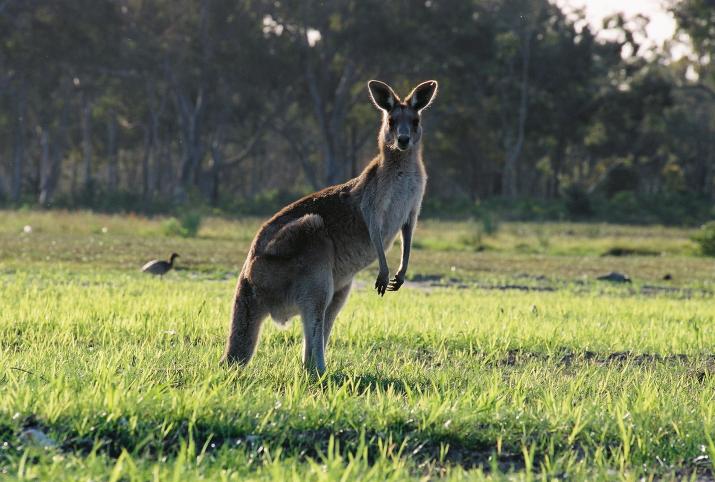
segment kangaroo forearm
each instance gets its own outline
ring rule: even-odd
[[[406,272],[408,267],[411,250],[412,236],[412,228],[409,224],[402,227],[402,253],[400,266],[398,271],[404,275]]]
[[[381,236],[380,237],[379,232],[376,236],[371,235],[372,242],[377,255],[380,268],[381,271],[384,271],[388,269],[388,266],[384,249]]]
[[[387,270],[388,266],[384,249],[382,233],[380,228],[381,224],[375,210],[371,207],[363,207],[363,211],[368,229],[369,236],[376,253],[381,271]]]

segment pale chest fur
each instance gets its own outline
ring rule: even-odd
[[[423,168],[419,163],[407,166],[389,169],[381,180],[383,185],[378,191],[381,219],[380,225],[386,249],[400,231],[401,227],[408,221],[411,211],[419,212],[426,185],[426,176]]]

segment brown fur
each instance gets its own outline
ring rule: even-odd
[[[324,352],[335,318],[346,301],[354,275],[377,258],[381,268],[375,285],[379,294],[399,289],[403,282],[409,258],[411,240],[425,187],[426,175],[421,154],[421,126],[414,122],[436,93],[437,84],[433,81],[421,83],[403,103],[386,84],[371,80],[369,84],[372,100],[383,112],[383,121],[378,139],[379,153],[358,177],[307,196],[282,209],[261,227],[253,242],[239,277],[233,309],[230,329],[223,361],[247,363],[253,355],[263,319],[270,314],[275,321],[283,323],[296,314],[301,314],[304,331],[304,365],[321,373],[325,370]],[[402,232],[402,263],[393,280],[389,282],[389,273],[384,252],[390,247],[398,232]],[[405,132],[409,132],[409,141],[405,144]],[[413,100],[417,98],[421,100],[416,106]]]

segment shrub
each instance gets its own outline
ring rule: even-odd
[[[162,231],[165,236],[183,236],[183,231],[180,222],[175,217],[171,217],[162,223]]]
[[[202,223],[202,216],[199,212],[195,211],[187,211],[189,212],[182,213],[179,219],[182,228],[184,229],[186,237],[195,237],[197,234]]]
[[[539,225],[536,230],[536,235],[539,246],[542,252],[547,251],[550,245],[550,237],[548,231]]]
[[[484,211],[481,218],[483,232],[488,235],[492,235],[496,234],[499,229],[499,220],[497,216],[493,213],[489,211]],[[480,237],[481,239],[481,232]]]
[[[605,189],[606,195],[610,198],[621,192],[631,192],[637,190],[639,183],[638,172],[631,166],[622,163],[615,166],[607,173],[603,188]]]
[[[583,218],[592,216],[594,212],[589,195],[584,189],[576,185],[570,185],[565,191],[565,206],[569,215],[574,218]]]
[[[608,201],[605,213],[608,219],[616,222],[629,223],[644,223],[649,221],[649,216],[646,210],[642,208],[635,193],[630,191],[622,191],[617,193]]]
[[[706,256],[711,256],[715,257],[715,221],[711,221],[711,222],[704,224],[696,234],[692,238],[699,246],[701,253]]]
[[[484,248],[483,242],[482,229],[479,224],[476,223],[472,220],[470,220],[467,226],[468,226],[467,232],[460,236],[458,242],[470,250],[478,251],[482,251]]]
[[[200,213],[193,211],[188,211],[181,214],[178,219],[175,217],[171,217],[162,224],[162,230],[165,235],[168,236],[195,237],[197,234],[202,222],[202,217]]]
[[[658,256],[660,253],[651,249],[637,247],[633,247],[613,246],[601,254],[601,256],[612,256],[616,257],[629,256]]]

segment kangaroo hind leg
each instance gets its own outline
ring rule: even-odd
[[[327,347],[328,341],[336,318],[338,314],[343,307],[349,295],[351,288],[351,283],[344,287],[334,292],[332,299],[326,311],[324,325],[324,335],[323,339],[324,349]]]
[[[321,375],[325,370],[324,337],[326,310],[332,294],[332,279],[328,273],[327,280],[324,274],[321,279],[315,280],[305,285],[306,290],[299,303],[304,334],[303,363],[306,369],[310,371],[314,370]]]

